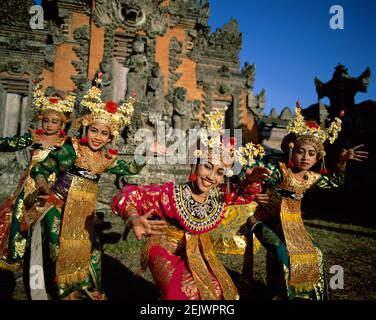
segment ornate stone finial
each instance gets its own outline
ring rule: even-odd
[[[367,92],[367,89],[371,73],[368,66],[363,73],[358,78],[352,77],[348,74],[348,70],[343,64],[339,64],[336,66],[331,80],[326,83],[322,82],[316,76],[315,81],[316,90],[319,99],[326,97],[330,99],[331,110],[329,110],[331,117],[338,116],[340,110],[349,111],[352,109],[355,103],[355,96],[357,92]]]

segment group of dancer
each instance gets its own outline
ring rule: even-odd
[[[160,291],[160,299],[177,300],[239,300],[238,288],[215,253],[210,232],[221,225],[228,208],[255,203],[256,210],[249,213],[245,226],[249,231],[247,239],[250,244],[256,237],[267,250],[267,282],[277,298],[286,299],[304,298],[311,299],[325,299],[325,283],[321,251],[305,229],[300,210],[301,200],[305,191],[311,188],[333,188],[343,185],[347,160],[364,161],[369,153],[359,150],[361,145],[341,151],[336,171],[329,174],[323,169],[319,174],[310,170],[320,159],[324,163],[326,139],[332,144],[341,129],[341,120],[337,118],[327,130],[323,130],[314,123],[305,121],[301,114],[301,108],[297,106],[294,119],[289,122],[288,133],[282,143],[282,148],[289,156],[288,163],[263,161],[264,150],[262,146],[251,143],[238,147],[239,142],[223,137],[224,114],[216,111],[206,115],[204,129],[190,150],[194,157],[189,178],[182,184],[170,182],[160,185],[125,185],[113,198],[112,210],[129,224],[138,240],[146,238],[141,259],[142,268],[149,268]],[[133,113],[133,97],[121,105],[111,101],[101,101],[100,78],[96,82],[79,103],[82,112],[71,123],[80,136],[68,136],[64,130],[69,121],[76,102],[73,94],[66,97],[46,97],[39,83],[35,84],[33,105],[36,110],[39,126],[22,136],[0,139],[0,152],[12,152],[31,147],[31,161],[21,176],[15,193],[0,207],[0,268],[14,272],[23,269],[35,270],[32,266],[42,266],[39,276],[43,278],[46,285],[42,288],[28,288],[30,299],[86,299],[101,300],[106,298],[101,286],[101,245],[94,231],[96,200],[100,175],[104,172],[114,173],[117,177],[139,174],[146,162],[142,155],[130,162],[118,159],[116,145],[120,130],[130,123]],[[241,163],[242,169],[235,180],[233,168],[235,162]],[[152,145],[153,152],[163,152],[158,146]]]

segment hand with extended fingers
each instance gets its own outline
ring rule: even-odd
[[[144,215],[140,216],[136,213],[132,213],[129,218],[130,223],[136,236],[137,240],[141,240],[144,236],[157,235],[162,235],[164,230],[167,226],[165,220],[152,220],[153,216],[156,216],[155,210],[153,209]]]
[[[368,158],[368,152],[359,150],[357,150],[365,145],[363,144],[361,144],[349,149],[342,149],[340,153],[340,163],[343,164],[348,160],[354,160],[360,162]]]
[[[258,203],[267,204],[269,200],[269,196],[265,193],[259,193],[254,195],[254,200]]]
[[[271,177],[270,176],[271,171],[264,167],[258,166],[247,170],[246,173],[247,181],[250,183],[259,182],[263,182]]]

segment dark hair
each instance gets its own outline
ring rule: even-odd
[[[283,139],[281,143],[281,149],[284,153],[288,155],[289,151],[289,144],[292,142],[296,141],[297,137],[295,133],[294,132],[290,132],[290,133],[286,135]]]

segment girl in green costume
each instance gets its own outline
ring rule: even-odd
[[[89,111],[75,122],[76,129],[82,128],[83,136],[80,140],[73,138],[69,139],[60,150],[51,152],[48,157],[33,168],[31,174],[40,190],[46,195],[47,201],[43,208],[35,208],[44,212],[43,224],[46,235],[49,253],[48,262],[50,266],[44,270],[51,269],[53,282],[50,293],[52,298],[65,299],[91,299],[98,300],[106,298],[101,288],[101,253],[94,232],[94,227],[96,200],[100,175],[104,172],[108,172],[121,176],[138,174],[145,164],[144,159],[137,159],[129,163],[117,159],[117,150],[112,148],[105,150],[105,146],[110,143],[114,145],[120,129],[123,125],[129,125],[133,112],[133,98],[119,107],[114,101],[101,102],[101,90],[94,85],[84,97],[80,104]],[[55,173],[58,177],[54,185],[50,188],[46,179],[51,173]]]
[[[39,122],[39,129],[31,130],[22,136],[9,137],[0,139],[0,152],[13,152],[21,150],[31,146],[31,158],[29,164],[20,177],[18,185],[13,194],[2,205],[0,209],[0,269],[12,271],[18,271],[22,266],[29,243],[28,226],[25,222],[25,215],[28,203],[32,203],[33,196],[36,191],[36,185],[30,175],[31,168],[37,163],[45,159],[50,152],[60,149],[67,137],[63,129],[69,120],[68,116],[72,112],[75,99],[75,95],[70,95],[63,99],[59,97],[46,97],[42,91],[40,83],[35,83],[34,90],[33,107],[35,108]],[[55,178],[49,175],[45,177],[51,181]]]

